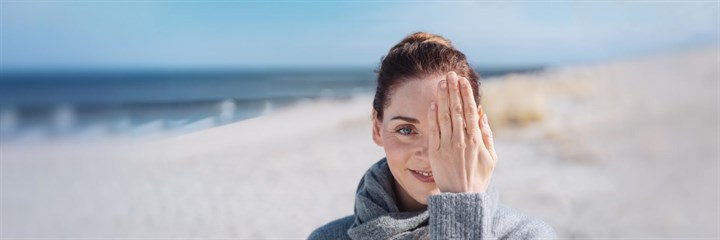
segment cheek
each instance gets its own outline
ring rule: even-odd
[[[402,181],[402,177],[396,175],[401,173],[406,170],[407,164],[413,156],[414,144],[406,139],[400,139],[396,137],[391,137],[383,139],[384,147],[389,166],[395,177]]]
[[[415,145],[412,141],[400,139],[396,137],[389,137],[383,139],[385,152],[388,158],[388,160],[392,159],[394,161],[407,161],[411,156]]]
[[[410,150],[408,144],[396,138],[392,137],[383,140],[385,144],[384,147],[385,152],[389,167],[392,173],[396,180],[400,182],[400,184],[406,187],[403,183],[405,178],[403,174],[411,157]]]

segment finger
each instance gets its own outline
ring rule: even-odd
[[[466,156],[477,156],[478,152],[483,145],[482,142],[480,126],[479,127],[480,120],[475,102],[472,88],[467,78],[460,78],[460,92],[462,96],[463,112],[465,121],[464,122],[466,126],[465,133],[467,137],[467,144],[471,147],[466,148]],[[478,167],[479,161],[466,161],[466,175],[471,177]],[[469,159],[475,159],[474,157]]]
[[[470,141],[474,141],[483,140],[478,136],[480,132],[478,108],[476,103],[474,99],[473,91],[468,79],[462,77],[460,81],[461,87],[462,99],[464,112],[464,116],[466,129],[466,133]],[[477,142],[472,142],[472,144],[477,144]]]
[[[487,150],[491,155],[493,159],[493,162],[496,163],[497,161],[497,157],[496,152],[494,148],[494,144],[493,135],[492,131],[488,123],[487,116],[486,114],[483,114],[482,123],[483,123],[482,130],[482,135],[483,141]]]
[[[449,110],[448,93],[448,83],[447,79],[440,81],[438,89],[437,110],[437,119],[439,128],[440,138],[440,142],[441,146],[445,146],[450,147],[452,134],[451,119]]]
[[[454,72],[450,72],[449,75],[448,87],[449,85],[448,91],[449,101],[451,113],[452,129],[452,141],[454,142],[453,146],[457,150],[461,151],[465,149],[465,133],[463,104],[462,103],[461,94],[459,90],[458,75]]]
[[[453,150],[458,153],[462,153],[463,158],[457,159],[460,162],[457,162],[464,171],[461,171],[461,179],[467,179],[468,173],[467,163],[465,160],[464,155],[466,147],[465,138],[465,131],[462,100],[460,94],[457,74],[453,71],[448,73],[448,92],[450,112],[451,112],[452,132],[451,142]]]
[[[437,118],[437,107],[435,102],[432,102],[428,111],[428,134],[429,138],[428,145],[431,153],[436,152],[440,147],[440,135]]]

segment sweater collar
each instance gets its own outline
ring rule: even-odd
[[[354,208],[355,218],[354,222],[348,230],[348,234],[352,239],[357,239],[369,236],[380,239],[386,239],[410,231],[428,231],[427,228],[429,214],[427,210],[412,212],[401,212],[396,201],[396,195],[394,189],[394,178],[391,173],[385,157],[370,167],[361,179],[356,191],[355,204]],[[497,204],[498,194],[493,180],[491,180],[488,192],[493,200],[491,204]],[[497,206],[490,206],[494,209]]]

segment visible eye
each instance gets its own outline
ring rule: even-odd
[[[413,134],[414,132],[412,128],[405,126],[406,127],[401,127],[396,130],[396,132],[402,135],[408,136]]]

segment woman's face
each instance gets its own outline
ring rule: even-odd
[[[389,97],[390,104],[384,110],[383,120],[375,119],[373,129],[373,141],[384,148],[390,169],[398,185],[402,187],[405,192],[399,192],[399,201],[407,200],[402,198],[408,195],[416,202],[427,206],[427,198],[432,194],[440,193],[432,177],[423,175],[430,175],[432,171],[430,165],[428,157],[428,136],[427,131],[428,127],[427,116],[431,102],[435,101],[439,81],[444,80],[444,75],[439,74],[420,78],[410,79],[395,87]]]

